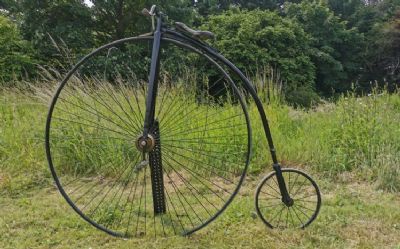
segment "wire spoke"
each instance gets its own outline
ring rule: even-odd
[[[176,58],[168,56],[168,47],[164,45],[160,52],[165,55],[159,63],[157,92],[151,93],[148,84],[153,36],[118,41],[102,48],[86,58],[64,77],[51,104],[52,111],[46,135],[47,152],[51,154],[51,166],[56,172],[55,176],[66,195],[68,203],[89,222],[102,230],[114,235],[157,238],[157,237],[191,233],[203,227],[217,217],[229,204],[243,182],[250,155],[250,125],[245,101],[251,98],[240,83],[236,86],[230,75],[236,73],[220,63],[206,51],[192,50],[178,43],[174,44],[188,55],[177,68],[171,71],[170,61],[175,62]],[[150,127],[149,141],[157,140],[160,146],[160,158],[151,158],[152,148],[145,152],[137,148],[138,136],[142,135],[145,116],[149,110],[158,126]],[[280,212],[279,204],[267,203],[262,207],[272,211],[279,224],[290,215]],[[153,160],[161,160],[160,179],[155,179]],[[162,213],[156,211],[157,197],[163,198],[165,208]],[[149,95],[154,97],[154,109],[148,110]],[[124,61],[142,58],[141,63]],[[162,196],[156,196],[155,189],[164,192]],[[140,47],[138,41],[146,41]]]
[[[230,194],[226,189],[221,187],[209,179],[204,176],[203,176],[198,173],[194,172],[186,167],[184,165],[177,161],[173,158],[167,155],[166,156],[179,165],[194,177],[207,188],[211,191],[218,197],[223,201],[226,201],[206,184],[203,183],[198,177],[199,177],[209,182],[213,185],[225,192],[229,194]]]
[[[174,169],[173,170],[185,184],[191,193],[192,195],[200,205],[204,208],[207,213],[211,216],[211,214],[208,209],[204,206],[202,202],[198,199],[196,194],[197,193],[198,195],[202,197],[211,205],[217,210],[219,209],[211,202],[197,189],[186,179],[180,174],[179,173],[171,164],[166,161],[170,168]],[[196,192],[196,193],[192,193],[194,192],[191,190],[195,190]]]
[[[200,162],[200,164],[196,164],[196,166],[202,166],[206,165],[207,166],[211,166],[208,169],[212,168],[212,166],[201,162],[202,161],[197,161],[189,158],[180,154],[175,152],[171,152],[169,149],[165,149],[173,154],[179,156],[188,160],[192,162]],[[232,181],[227,179],[222,176],[215,174],[215,172],[213,172],[216,176],[225,180],[229,182],[230,183],[232,183]],[[169,158],[173,158],[167,154],[166,154]],[[201,168],[206,168],[207,170],[207,167],[203,167]],[[180,166],[184,167],[183,165]],[[173,160],[176,162],[174,159]],[[196,174],[198,174],[197,172]]]
[[[204,165],[211,166],[208,168],[221,170],[228,173],[232,175],[235,175],[235,173],[215,166],[215,165],[212,166],[200,161],[196,160],[193,159],[187,156],[185,156],[176,152],[172,152],[172,150],[168,150],[172,153],[189,160],[190,161],[194,163],[201,163],[196,165]],[[198,152],[197,154],[207,156],[211,158],[215,159],[222,162],[229,163],[237,165],[241,165],[236,163],[235,163],[215,157]],[[179,147],[166,144],[170,147],[190,152],[193,152],[193,150],[184,149],[183,147]],[[231,180],[224,178],[226,180],[231,182]],[[223,178],[222,176],[219,177]]]

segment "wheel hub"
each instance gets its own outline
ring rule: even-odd
[[[284,198],[282,198],[282,202],[288,207],[292,207],[294,204],[294,200],[293,199],[289,197],[289,199],[288,200],[284,200]]]
[[[154,137],[150,134],[148,134],[147,137],[141,136],[137,139],[136,146],[139,151],[147,153],[152,151],[154,149],[155,145],[155,141]]]

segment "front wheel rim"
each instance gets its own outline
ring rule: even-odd
[[[72,76],[79,66],[85,62],[84,58],[68,75],[64,81],[61,84],[55,95],[50,108],[48,118],[46,125],[46,151],[51,171],[57,185],[61,193],[73,209],[84,219],[97,228],[115,236],[126,237],[130,237],[133,233],[125,233],[127,232],[113,230],[94,220],[83,211],[73,200],[66,190],[66,186],[60,178],[60,172],[54,164],[53,161],[53,157],[51,148],[51,131],[52,127],[51,125],[55,107],[64,87]],[[225,203],[215,214],[210,216],[207,220],[196,226],[194,226],[189,229],[182,229],[183,231],[174,234],[183,234],[188,235],[204,227],[212,221],[225,210],[228,205],[233,199],[233,198],[237,193],[243,180],[249,163],[251,140],[251,131],[247,112],[244,108],[245,124],[248,133],[247,137],[248,141],[247,150],[247,155],[244,161],[244,165],[242,173],[235,180],[237,187],[233,188],[230,197],[225,199]],[[142,175],[137,175],[137,178],[142,178],[143,185],[147,180],[147,184],[149,184],[147,177],[145,176],[150,171],[146,168],[144,168],[144,173],[142,170]],[[168,158],[170,164],[182,159],[170,157],[166,155],[165,158]],[[110,45],[106,45],[98,50],[105,49],[119,44],[115,42]],[[151,37],[142,37],[140,38],[131,38],[131,40],[140,39],[146,39],[151,40]],[[125,187],[121,186],[120,190],[122,194],[125,189],[129,189],[129,187]],[[165,224],[165,220],[164,222],[161,217],[158,222],[162,223],[163,227]],[[75,188],[71,191],[81,191],[83,189]],[[141,236],[142,234],[135,232],[133,236]],[[120,41],[122,43],[130,40],[128,38]],[[141,159],[135,157],[136,163]],[[172,39],[167,39],[171,42],[175,42]],[[173,143],[174,141],[170,139],[169,143]],[[182,179],[182,176],[177,175],[178,178]],[[92,55],[98,53],[95,50]],[[96,105],[102,105],[98,101]],[[174,121],[170,117],[169,121]],[[172,184],[172,188],[177,187]],[[184,202],[186,200],[180,200],[180,202]],[[104,87],[108,89],[109,85]],[[157,217],[151,217],[155,220]],[[105,180],[99,179],[100,182]],[[88,202],[93,201],[91,198]],[[167,178],[171,180],[169,175]],[[172,209],[172,205],[168,206]],[[91,57],[89,55],[86,59]],[[118,195],[119,191],[115,193]],[[138,215],[142,212],[140,210]],[[167,143],[166,138],[164,141]],[[169,167],[173,170],[172,166]],[[131,175],[135,174],[131,172]],[[142,192],[148,192],[146,190]],[[127,120],[126,124],[129,123]]]

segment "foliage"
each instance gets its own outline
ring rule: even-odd
[[[307,86],[301,86],[293,90],[286,93],[285,99],[295,107],[299,107],[310,108],[313,106],[317,105],[320,101],[318,94]]]
[[[17,27],[12,21],[5,17],[0,15],[0,83],[9,85],[13,80],[21,79],[22,75],[28,74],[32,72],[34,60],[33,61],[32,56],[33,52],[29,42],[22,39],[20,32]]]
[[[65,59],[61,56],[54,43],[59,44],[67,44],[71,55],[78,55],[83,53],[88,49],[93,47],[92,27],[93,27],[91,15],[87,6],[80,0],[67,1],[63,0],[50,1],[50,0],[39,1],[21,0],[20,3],[23,14],[21,28],[24,38],[32,42],[33,46],[38,54],[38,58],[46,64],[50,64],[55,65],[61,63],[65,63]]]
[[[239,7],[245,9],[252,10],[256,9],[271,10],[281,10],[284,5],[290,2],[298,3],[302,0],[292,0],[288,1],[280,0],[197,0],[196,6],[200,14],[203,15],[217,14],[222,12],[228,10],[233,7]]]
[[[375,23],[367,33],[368,35],[368,51],[365,55],[365,72],[363,76],[364,82],[375,80],[389,84],[389,86],[392,90],[400,85],[400,11],[400,7],[398,7],[395,15],[385,22]]]
[[[284,19],[274,12],[257,10],[251,11],[242,11],[238,9],[234,9],[223,14],[210,16],[201,28],[213,31],[218,37],[214,44],[224,55],[235,63],[242,70],[254,75],[259,69],[263,68],[267,65],[274,67],[280,72],[281,79],[286,83],[285,92],[291,92],[295,91],[300,87],[306,88],[312,92],[315,72],[314,65],[310,62],[309,49],[309,39],[300,26],[288,19]]]
[[[383,49],[382,53],[381,62],[380,64],[384,67],[386,76],[388,82],[393,82],[400,83],[400,6],[395,15],[389,22],[385,24],[383,31],[384,37],[386,37],[386,40],[381,40]]]
[[[360,53],[360,49],[362,45],[363,37],[356,29],[347,29],[345,22],[340,20],[327,6],[316,2],[303,2],[300,4],[292,4],[287,7],[286,12],[287,16],[295,19],[297,23],[301,24],[305,31],[312,36],[311,43],[311,58],[317,69],[316,84],[318,91],[327,95],[338,92],[342,93],[350,89],[351,83],[358,79],[359,71],[361,66]]]
[[[398,107],[397,99],[388,96],[386,92],[380,93],[376,92],[372,95],[364,98],[358,98],[352,93],[346,98],[342,97],[338,103],[337,118],[340,118],[341,126],[336,127],[331,134],[335,137],[332,155],[340,162],[337,166],[337,170],[349,170],[359,167],[371,168],[376,167],[380,168],[386,165],[390,165],[395,163],[392,159],[398,157],[399,149],[398,134],[399,130],[395,128],[395,123],[399,123]],[[388,160],[382,163],[379,158],[383,156]],[[397,167],[393,167],[394,172]]]
[[[291,102],[308,103],[311,96],[315,96],[314,91],[326,98],[334,97],[349,90],[352,83],[356,84],[360,92],[371,92],[371,82],[377,81],[388,86],[388,90],[393,91],[399,86],[399,68],[398,27],[400,0],[326,0],[314,1],[294,0],[289,1],[275,0],[203,0],[193,1],[175,0],[169,1],[131,0],[92,0],[91,8],[82,0],[31,1],[27,0],[0,0],[0,12],[7,16],[20,28],[22,37],[32,45],[36,59],[43,65],[60,68],[64,67],[94,48],[116,39],[137,35],[150,30],[151,21],[140,13],[142,8],[149,7],[154,3],[161,6],[162,11],[168,14],[170,24],[177,20],[214,30],[220,40],[215,43],[229,58],[245,67],[252,74],[254,69],[268,64],[279,69],[285,82],[285,91]],[[174,60],[170,67],[177,66],[178,60]],[[68,58],[59,50],[67,51]],[[268,15],[261,10],[271,11]],[[232,30],[241,32],[233,35]],[[302,89],[295,91],[300,85]]]
[[[330,9],[330,10],[334,12],[336,16],[340,17],[342,20],[346,20],[349,22],[349,26],[353,27],[353,23],[351,22],[356,21],[353,18],[356,13],[361,9],[363,8],[367,8],[365,5],[365,1],[361,0],[328,0],[327,3]]]
[[[356,28],[364,37],[364,42],[360,44],[362,49],[356,54],[360,57],[361,73],[357,83],[362,91],[370,91],[371,81],[376,81],[389,86],[389,90],[393,91],[399,84],[398,62],[400,57],[398,53],[398,28],[396,24],[400,17],[400,0],[370,1],[366,2],[358,0],[354,0],[340,1],[330,0],[329,5],[335,13],[339,15],[346,21],[349,28]]]
[[[97,0],[92,0],[93,5],[90,11],[93,16],[95,16],[95,24],[96,36],[99,43],[109,42],[126,37],[137,35],[151,30],[151,23],[148,17],[143,16],[141,12],[143,8],[150,8],[152,4],[157,4],[173,20],[186,21],[190,21],[193,14],[194,14],[190,4],[184,1],[178,0],[169,1],[168,4],[163,4],[161,0],[156,1],[144,0],[119,0],[115,1]]]

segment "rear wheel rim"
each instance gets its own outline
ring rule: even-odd
[[[310,176],[303,172],[295,169],[282,169],[282,174],[284,177],[290,197],[294,200],[293,206],[287,206],[283,203],[276,177],[276,173],[273,172],[266,176],[260,183],[256,190],[255,201],[256,212],[263,222],[270,228],[278,228],[282,229],[291,228],[304,228],[311,224],[316,218],[319,212],[321,204],[321,196],[319,188],[315,182]]]

